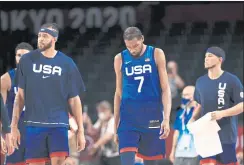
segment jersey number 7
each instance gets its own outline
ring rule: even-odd
[[[138,88],[138,93],[141,93],[141,89],[144,81],[144,76],[138,76],[133,78],[135,79],[133,80],[140,80],[140,82]]]

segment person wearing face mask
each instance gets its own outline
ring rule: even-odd
[[[199,163],[196,151],[194,146],[193,137],[189,132],[188,128],[187,130],[187,125],[192,116],[194,109],[196,105],[195,100],[194,102],[193,98],[195,87],[193,86],[188,86],[183,89],[182,96],[181,105],[177,112],[176,117],[176,119],[174,125],[175,132],[174,133],[171,152],[170,157],[170,159],[174,165],[198,165]]]
[[[116,145],[113,140],[114,132],[114,119],[112,111],[112,107],[110,103],[107,101],[101,101],[101,102],[97,104],[98,119],[96,123],[95,123],[93,127],[98,130],[100,131],[100,137],[89,150],[89,154],[92,155],[97,154],[95,153],[100,152],[101,156],[101,160],[100,165],[120,165],[120,159],[118,150]]]

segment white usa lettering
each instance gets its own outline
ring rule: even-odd
[[[35,64],[33,64],[33,71],[36,73],[41,73],[41,72],[45,74],[51,74],[53,75],[58,74],[60,77],[62,73],[62,68],[58,66],[44,65],[40,64],[37,68],[37,65]]]
[[[224,97],[225,95],[226,83],[222,84],[223,83],[219,83],[218,90],[218,109],[220,109],[224,107],[225,103]]]
[[[151,73],[152,73],[152,69],[151,65],[147,64],[143,65],[139,65],[133,66],[130,68],[126,67],[125,70],[127,76],[138,75],[144,73],[148,73],[146,72]]]
[[[244,95],[243,92],[240,92],[240,96],[242,99]]]
[[[15,95],[17,94],[18,90],[18,88],[16,87],[14,87],[14,91]]]

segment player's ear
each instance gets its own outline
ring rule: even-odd
[[[221,57],[219,57],[219,60],[222,65],[223,62],[223,58]]]
[[[144,37],[143,34],[141,40],[142,38],[142,42],[144,42]]]
[[[54,41],[57,42],[58,38],[56,37],[54,37]]]

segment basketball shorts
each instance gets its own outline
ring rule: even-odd
[[[213,163],[219,165],[237,165],[236,150],[236,144],[234,143],[232,144],[222,144],[222,146],[223,152],[217,155],[205,158],[200,157],[200,163],[201,165],[207,163]]]
[[[165,156],[165,140],[163,140],[159,139],[159,131],[151,132],[145,132],[130,130],[126,131],[122,131],[118,133],[119,143],[119,151],[120,153],[127,152],[136,152],[138,157],[139,157],[145,160],[159,160],[164,158]]]
[[[25,155],[26,159],[26,163],[31,163],[46,162],[50,160],[50,158],[55,157],[66,157],[69,155],[68,138],[68,128],[62,127],[39,127],[27,126],[26,129],[26,150]]]
[[[25,137],[25,127],[24,122],[20,121],[19,125],[19,129],[21,137],[20,139],[21,141],[20,140],[20,145],[18,147],[20,148],[16,149],[15,149],[14,153],[6,157],[6,165],[23,165],[27,164],[25,162],[25,149],[26,151],[25,144],[26,141],[25,140],[26,135]]]

